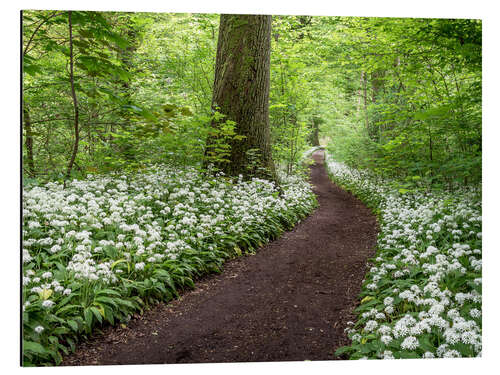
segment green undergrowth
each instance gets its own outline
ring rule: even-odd
[[[257,248],[279,236],[309,214],[318,204],[309,184],[297,176],[282,176],[281,195],[273,183],[258,178],[250,181],[228,179],[223,176],[211,177],[189,168],[182,169],[159,167],[134,175],[116,175],[90,176],[82,181],[73,180],[65,189],[58,182],[23,189],[23,366],[60,364],[64,355],[74,351],[78,342],[91,336],[107,325],[125,324],[133,316],[159,302],[166,302],[177,296],[181,290],[194,288],[196,280],[207,273],[220,272],[226,259],[255,252]]]
[[[355,195],[374,211],[378,218],[380,228],[375,256],[369,260],[370,268],[363,281],[359,305],[356,310],[357,318],[345,329],[352,343],[337,350],[336,355],[352,359],[371,359],[480,357],[482,353],[482,239],[481,192],[480,187],[459,189],[448,192],[442,190],[410,192],[395,188],[394,181],[385,181],[369,172],[356,170],[336,161],[328,154],[327,166],[331,179],[337,184]]]

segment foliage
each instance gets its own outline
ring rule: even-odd
[[[329,58],[337,60],[337,67],[345,77],[338,82],[343,89],[342,103],[345,113],[336,124],[330,124],[330,149],[338,158],[355,167],[369,168],[382,175],[404,178],[416,175],[430,187],[439,188],[480,182],[481,175],[481,22],[476,20],[357,18],[339,18],[337,25],[337,37],[325,40],[326,45],[334,45]]]
[[[351,359],[368,358],[420,358],[481,356],[482,345],[481,294],[482,285],[481,198],[479,190],[463,189],[452,194],[443,192],[421,193],[395,189],[394,184],[379,178],[367,171],[359,171],[335,161],[329,153],[326,164],[333,181],[354,194],[378,214],[380,227],[375,257],[371,261],[372,265],[365,279],[360,296],[361,303],[357,309],[357,321],[346,329],[352,341],[350,346],[340,348],[336,355],[346,355]]]
[[[370,168],[378,173],[402,178],[418,175],[428,186],[437,187],[476,183],[481,180],[481,21],[473,20],[274,16],[272,35],[270,111],[273,154],[275,160],[289,173],[296,167],[302,151],[307,148],[317,118],[321,136],[338,158],[355,167]],[[81,114],[80,151],[77,156],[75,175],[112,170],[134,170],[152,162],[166,161],[179,165],[199,163],[205,153],[205,140],[210,130],[211,102],[218,23],[218,15],[100,12],[75,12],[75,79]],[[66,65],[68,60],[67,12],[51,11],[27,11],[23,13],[24,84],[23,97],[31,128],[24,127],[25,144],[23,157],[26,175],[44,179],[57,178],[63,169],[73,141],[71,129],[73,116]]]
[[[192,168],[174,168],[156,167],[137,174],[125,175],[90,176],[84,180],[72,180],[65,189],[61,184],[53,182],[23,190],[23,320],[24,366],[57,363],[61,362],[61,354],[74,350],[76,342],[104,325],[127,321],[131,315],[158,301],[167,301],[177,295],[179,289],[194,287],[194,280],[205,272],[218,272],[227,258],[250,252],[289,229],[316,207],[316,201],[309,184],[296,177],[282,177],[283,194],[279,195],[273,183],[260,179],[232,181],[223,177],[209,177]]]
[[[274,158],[281,162],[283,169],[290,173],[297,167],[302,153],[308,146],[314,116],[321,119],[320,110],[326,111],[329,104],[320,92],[328,92],[329,88],[320,88],[325,79],[322,59],[313,52],[318,40],[314,36],[314,32],[318,25],[316,17],[304,16],[278,16],[274,18],[273,29],[271,72],[270,114],[272,127],[273,149]]]
[[[75,68],[75,83],[80,115],[80,141],[74,176],[118,170],[137,170],[152,162],[166,161],[172,164],[183,165],[198,162],[203,154],[207,127],[206,120],[210,113],[210,101],[217,15],[180,15],[107,12],[72,12],[74,28]],[[23,78],[24,130],[25,146],[23,150],[24,173],[44,181],[61,178],[73,140],[72,128],[73,110],[71,101],[69,79],[66,69],[68,59],[67,12],[25,11],[23,17],[24,74]],[[28,148],[28,137],[33,144]]]

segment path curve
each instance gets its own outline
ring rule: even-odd
[[[63,365],[140,364],[325,360],[335,359],[334,352],[338,347],[349,343],[344,331],[347,321],[355,319],[353,313],[365,273],[367,259],[373,255],[376,242],[377,226],[376,219],[360,201],[331,183],[325,171],[323,151],[313,153],[315,163],[311,168],[310,178],[320,207],[288,233],[258,250],[257,254],[233,259],[225,264],[223,273],[206,277],[198,282],[194,290],[184,293],[180,299],[159,306],[130,321],[125,328],[108,327],[103,334],[81,344],[76,352],[64,359]]]

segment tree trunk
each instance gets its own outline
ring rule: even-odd
[[[67,168],[66,177],[69,178],[78,151],[79,137],[79,111],[74,82],[74,66],[73,43],[73,31],[72,26],[71,11],[69,11],[68,14],[69,41],[70,74],[71,94],[73,100],[74,110],[74,132],[75,138],[71,158]]]
[[[298,134],[299,133],[298,126],[297,117],[295,112],[291,112],[290,118],[291,128],[290,127],[291,134],[289,146],[289,158],[287,166],[287,175],[290,175],[292,172],[296,154]]]
[[[376,103],[380,92],[384,85],[384,78],[385,72],[382,70],[377,70],[371,74],[372,92],[372,103]]]
[[[228,175],[235,176],[241,174],[246,177],[257,176],[277,180],[274,164],[271,155],[269,115],[270,59],[271,15],[228,15],[222,14],[220,20],[212,104],[212,109],[224,115],[223,119],[211,121],[214,130],[208,138],[206,152],[207,160]],[[227,139],[229,162],[218,160],[217,155],[220,143],[222,124],[229,120],[235,122],[234,132],[240,137],[231,136]]]
[[[359,113],[361,110],[361,102],[363,94],[364,75],[364,71],[361,71],[360,78],[360,84],[357,97],[357,102],[356,111]]]
[[[23,115],[24,129],[26,133],[25,138],[25,145],[27,152],[27,169],[29,176],[34,177],[35,175],[34,159],[33,154],[33,137],[30,117],[28,109],[26,105],[23,105]]]
[[[369,123],[368,119],[367,102],[367,74],[366,72],[362,72],[362,76],[363,102],[364,111],[365,125],[366,129],[369,134]]]
[[[319,139],[319,124],[320,120],[318,117],[314,116],[312,116],[312,123],[311,142],[312,146],[320,146]]]

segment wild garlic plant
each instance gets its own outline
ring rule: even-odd
[[[368,358],[444,358],[481,356],[482,346],[482,292],[482,239],[481,190],[472,188],[449,192],[442,191],[403,193],[395,189],[390,181],[385,181],[367,171],[358,171],[334,160],[331,155],[327,155],[327,167],[332,180],[358,197],[378,214],[380,229],[375,257],[371,261],[371,266],[362,287],[361,301],[356,322],[351,322],[346,330],[353,343],[336,351],[338,355],[347,354],[351,359]]]
[[[125,321],[147,304],[171,299],[180,288],[192,287],[195,278],[202,273],[218,270],[225,259],[254,249],[288,229],[314,209],[317,204],[309,184],[296,176],[281,176],[281,194],[272,182],[260,179],[245,181],[241,178],[233,181],[221,175],[210,177],[191,168],[177,169],[159,166],[133,176],[121,175],[89,176],[84,180],[74,180],[65,187],[55,182],[23,189],[23,336],[25,364],[48,364],[61,362],[61,352],[75,349],[75,343],[80,336],[91,334],[95,326],[108,322]]]

